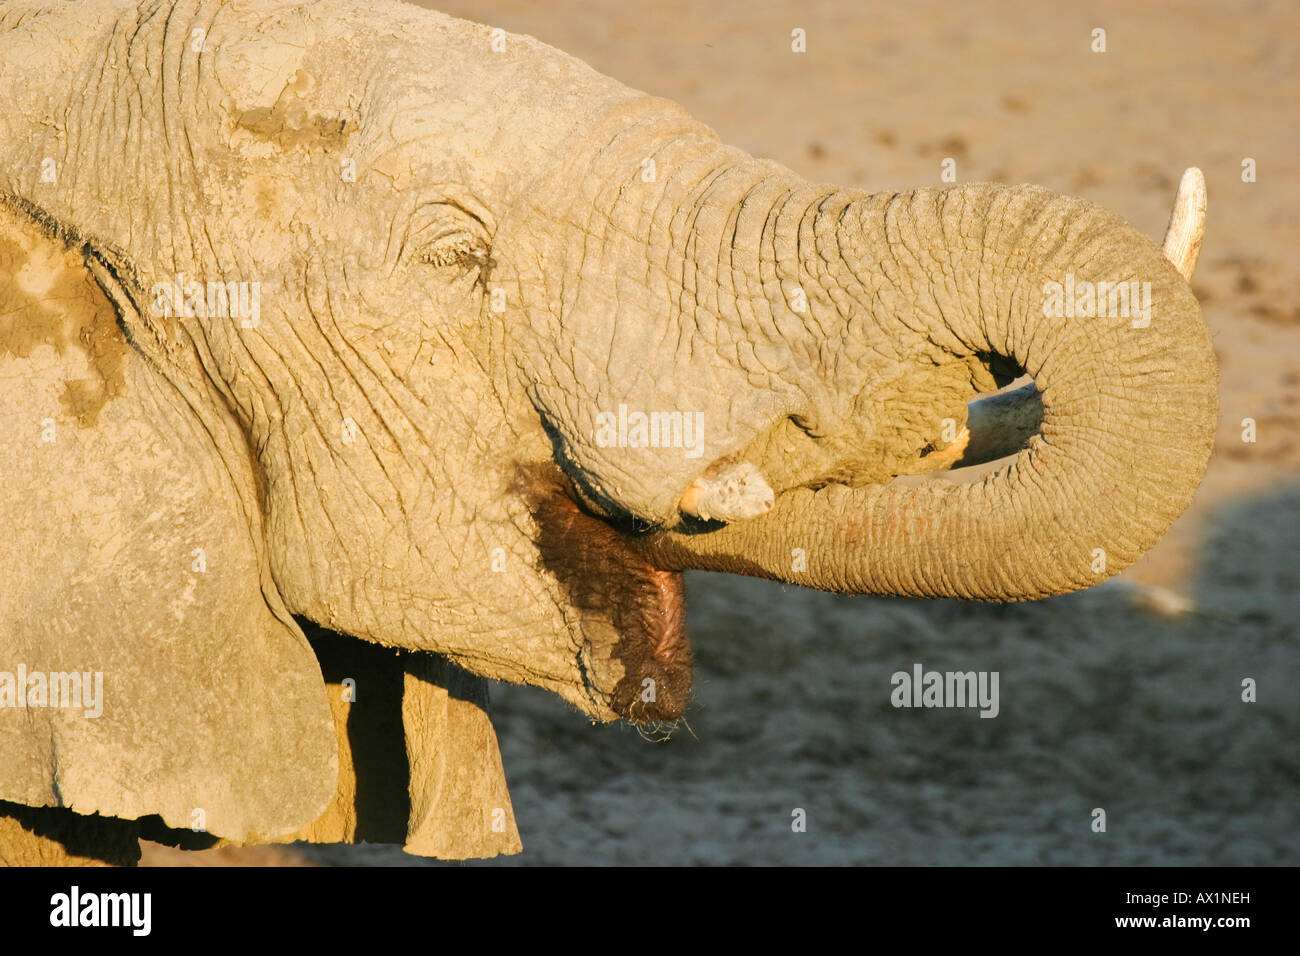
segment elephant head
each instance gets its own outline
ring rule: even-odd
[[[1188,282],[1199,242],[1204,190],[1189,178],[1165,250],[1097,206],[1031,186],[971,185],[883,194],[816,185],[728,146],[674,104],[630,90],[542,43],[395,3],[159,0],[0,5],[0,357],[10,538],[0,562],[14,587],[0,601],[0,665],[104,674],[103,717],[0,707],[0,798],[191,826],[198,807],[210,832],[243,840],[282,834],[314,819],[332,795],[337,767],[323,682],[300,619],[388,648],[435,653],[474,675],[548,687],[597,720],[675,718],[691,693],[681,571],[695,567],[759,575],[845,592],[1024,600],[1090,586],[1147,551],[1190,500],[1210,453],[1216,406],[1212,345]],[[1014,453],[1016,458],[976,483],[893,481]],[[969,406],[1024,373],[1034,386]]]

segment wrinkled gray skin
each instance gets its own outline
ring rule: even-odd
[[[190,827],[199,806],[213,835],[266,840],[309,824],[332,797],[338,772],[325,684],[294,615],[367,642],[439,654],[475,675],[544,686],[596,719],[675,717],[690,692],[678,570],[709,567],[846,592],[1022,600],[1088,587],[1139,558],[1187,505],[1209,457],[1216,406],[1211,344],[1192,290],[1151,240],[1092,204],[1029,186],[972,185],[879,195],[806,183],[784,168],[728,147],[674,104],[633,91],[540,43],[392,2],[0,2],[0,208],[6,211],[12,321],[0,328],[7,527],[15,528],[0,568],[17,586],[0,607],[0,668],[104,669],[105,715],[96,722],[52,710],[0,711],[0,799]],[[1024,433],[976,434],[961,457],[967,402],[1025,372],[1035,378],[1016,420],[1043,423],[1010,465],[974,484],[888,482],[1021,449]],[[769,513],[723,526],[682,515],[682,494],[717,461],[753,464],[776,495]],[[1043,284],[1074,280],[1150,282],[1152,323],[1139,329],[1127,318],[1043,318]],[[260,321],[160,315],[156,286],[181,274],[201,282],[260,282]],[[701,448],[605,447],[597,415],[627,410],[704,413]],[[65,285],[111,304],[111,322],[68,322]],[[420,727],[409,676],[403,710],[413,769]],[[111,373],[97,342],[114,335],[128,343]],[[59,440],[42,443],[40,422],[53,418]],[[489,852],[472,840],[444,855]],[[99,378],[73,402],[69,383]]]

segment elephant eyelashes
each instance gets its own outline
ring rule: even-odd
[[[436,240],[424,248],[419,254],[418,260],[436,268],[452,266],[465,267],[481,263],[487,256],[487,249],[470,237],[461,235]]]
[[[473,238],[462,234],[437,240],[425,247],[418,255],[418,261],[436,269],[453,268],[463,275],[474,269],[478,272],[476,284],[486,289],[493,268],[496,264],[487,245]]]

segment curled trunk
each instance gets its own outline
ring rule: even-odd
[[[1032,375],[1041,399],[1041,426],[1010,465],[971,485],[934,480],[910,487],[899,483],[852,488],[841,485],[785,490],[764,517],[711,530],[659,532],[639,540],[648,558],[662,568],[709,569],[757,575],[840,592],[1010,600],[1038,598],[1090,586],[1131,564],[1153,545],[1191,500],[1211,453],[1216,414],[1216,371],[1210,339],[1195,297],[1182,275],[1150,240],[1099,207],[1033,187],[978,186],[856,197],[836,213],[835,244],[855,277],[889,278],[891,315],[873,314],[873,322],[900,335],[918,333],[954,357],[1005,357]],[[1138,298],[1116,314],[1089,315],[1082,291],[1102,284],[1103,295],[1125,282]]]

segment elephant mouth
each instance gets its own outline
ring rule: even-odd
[[[604,700],[615,714],[637,724],[673,720],[681,716],[689,698],[692,675],[691,649],[685,626],[685,586],[682,572],[655,567],[633,544],[632,538],[606,520],[589,512],[571,481],[561,474],[557,480],[533,485],[532,510],[539,532],[537,543],[544,566],[560,584],[566,600],[565,615],[574,620],[584,639],[581,663],[591,691]]]

